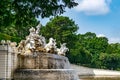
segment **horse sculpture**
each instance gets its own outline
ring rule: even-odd
[[[59,49],[57,49],[58,54],[61,55],[65,56],[65,53],[70,50],[66,47],[66,43],[62,43],[64,44],[61,44],[61,48]]]
[[[55,52],[57,48],[56,47],[56,40],[52,38],[50,38],[49,41],[49,43],[45,45],[46,52],[49,52],[54,53]]]

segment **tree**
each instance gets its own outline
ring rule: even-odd
[[[22,24],[20,23],[24,22],[28,23],[26,21],[30,19],[31,20],[33,18],[37,18],[35,17],[41,16],[42,18],[47,17],[54,16],[59,14],[63,14],[61,13],[65,12],[65,8],[68,7],[66,8],[71,8],[78,5],[77,4],[74,0],[2,0],[0,3],[0,9],[1,7],[0,12],[1,13],[0,16],[1,23],[0,25],[7,25],[3,23],[8,22],[7,24],[15,21],[14,20],[14,19],[18,20],[18,24]]]
[[[78,27],[73,20],[68,18],[69,17],[58,16],[52,19],[51,20],[51,21],[46,24],[47,25],[43,27],[41,32],[42,32],[44,36],[45,36],[47,40],[51,37],[55,38],[58,44],[59,47],[60,45],[60,43],[66,43],[67,41],[67,46],[72,47],[74,43],[76,36],[75,37],[76,33],[77,29],[78,31]]]
[[[39,14],[42,18],[46,17],[53,16],[60,14],[63,14],[61,13],[65,12],[65,8],[68,7],[66,8],[71,8],[77,5],[77,3],[73,0],[16,0],[12,1],[12,4],[14,8],[14,11],[18,13],[19,11],[20,13],[18,14],[22,14],[29,13],[34,16],[39,16]]]
[[[120,70],[120,54],[118,53],[114,53],[110,54],[106,53],[102,53],[99,58],[100,59],[102,63],[100,67],[101,68],[113,70]]]
[[[1,0],[0,5],[0,32],[2,33],[6,33],[4,32],[5,28],[6,28],[11,27],[9,28],[10,30],[12,26],[12,28],[14,32],[14,28],[17,32],[16,36],[23,37],[21,38],[25,37],[26,34],[28,34],[28,28],[32,26],[36,26],[38,23],[37,19],[36,18],[36,17],[41,16],[42,18],[47,17],[58,15],[63,13],[64,11],[65,13],[65,8],[71,8],[77,5],[77,3],[73,0]]]
[[[37,22],[36,18],[31,16],[31,17],[26,13],[25,13],[22,15],[19,14],[23,11],[18,10],[20,11],[19,12],[18,14],[16,10],[15,12],[13,5],[12,4],[14,0],[2,0],[0,3],[0,23],[1,21],[0,26],[0,32],[3,33],[7,34],[11,36],[16,36],[24,38],[22,37],[24,37],[27,32],[28,34],[28,28],[26,27],[30,27],[34,25],[35,26]]]
[[[78,49],[77,55],[78,54],[76,57],[79,55],[80,56],[81,54],[82,57],[79,57],[79,60],[81,60],[80,64],[83,65],[85,64],[86,66],[93,67],[99,67],[99,66],[101,63],[99,59],[99,55],[102,53],[106,52],[106,51],[108,44],[108,39],[105,37],[97,37],[95,33],[88,32],[84,34],[78,34],[78,39],[76,43],[77,46],[78,44],[78,46],[74,48]]]

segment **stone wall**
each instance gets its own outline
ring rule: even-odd
[[[7,76],[6,71],[6,66],[7,62],[6,61],[7,55],[4,54],[8,52],[6,51],[0,51],[0,79],[5,78],[6,78],[6,74]]]
[[[4,45],[0,45],[0,79],[11,79],[13,77],[13,73],[16,68],[17,64],[17,54],[13,53],[10,47],[11,46],[6,45],[2,46]]]

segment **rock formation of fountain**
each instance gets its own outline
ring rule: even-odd
[[[26,38],[26,40],[21,40],[17,48],[18,54],[18,67],[16,71],[14,73],[14,80],[78,80],[77,75],[75,75],[75,71],[72,69],[70,69],[70,66],[69,61],[67,57],[65,57],[65,53],[69,50],[66,46],[66,43],[61,44],[61,48],[59,50],[56,45],[56,40],[52,38],[49,39],[49,43],[46,44],[45,37],[44,37],[41,35],[39,35],[41,25],[40,24],[36,27],[36,31],[33,27],[29,29],[30,33]]]

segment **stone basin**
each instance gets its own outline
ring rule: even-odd
[[[18,63],[19,61],[18,65],[18,69],[69,69],[70,68],[70,64],[68,58],[67,57],[55,54],[45,53],[39,52],[35,52],[31,55],[25,55],[27,56],[23,55],[25,56],[21,55],[18,55]]]
[[[18,69],[20,70],[16,70],[14,74],[14,80],[78,80],[78,78],[74,70],[72,69]]]
[[[45,53],[40,52],[36,52],[31,55],[18,55],[18,60],[19,58],[18,63],[19,61],[18,65],[18,69],[16,71],[15,69],[14,76],[14,80],[78,80],[78,76],[77,76],[75,71],[73,70],[75,69],[70,69],[70,65],[69,61],[67,57],[55,54]]]

